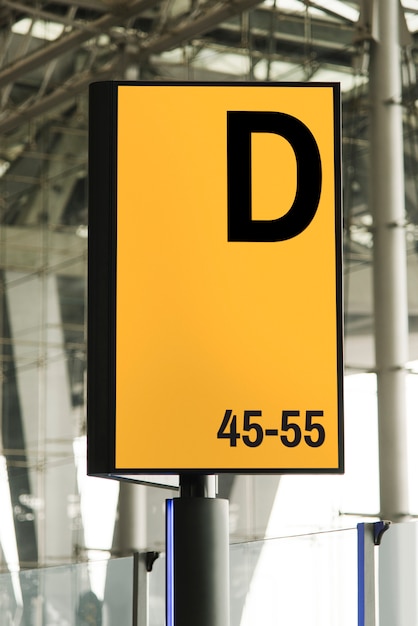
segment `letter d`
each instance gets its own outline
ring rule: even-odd
[[[317,210],[321,193],[322,173],[320,156],[317,144],[310,130],[298,119],[288,114],[277,112],[227,111],[227,168],[228,190],[228,241],[242,241],[273,242],[287,240],[300,234],[311,222]],[[294,202],[285,215],[274,220],[252,220],[251,183],[251,136],[252,132],[273,133],[281,136],[289,142],[295,154],[297,166],[297,186]],[[278,163],[278,175],[280,171],[280,164]],[[276,192],[280,194],[279,184]]]

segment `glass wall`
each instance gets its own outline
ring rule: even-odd
[[[22,568],[71,562],[78,546],[83,545],[79,490],[77,485],[74,441],[85,433],[85,396],[86,336],[85,313],[87,235],[86,164],[87,119],[81,104],[66,115],[56,111],[52,118],[43,118],[37,128],[22,127],[22,135],[4,138],[3,153],[29,155],[28,161],[13,163],[1,180],[0,259],[0,338],[2,374],[1,445],[10,492],[11,512],[15,528],[17,559]],[[3,555],[9,568],[16,565],[11,554]],[[1,541],[3,547],[12,541]]]
[[[230,546],[230,576],[231,626],[251,626],[255,624],[297,626],[351,626],[356,623],[357,609],[357,533],[355,529],[235,544]],[[154,563],[150,573],[146,573],[145,559],[130,557],[105,561],[24,571],[19,574],[0,574],[0,625],[5,626],[88,626],[133,626],[165,626],[165,559],[162,553]]]
[[[17,575],[0,575],[0,623],[4,626],[109,626],[114,623],[120,626],[132,626],[133,584],[133,558],[124,558],[101,563],[72,565],[24,571]]]
[[[418,523],[413,522],[392,525],[379,539],[381,543],[375,546],[372,538],[382,523],[363,526],[360,532],[355,528],[234,544],[230,545],[230,626],[252,626],[257,623],[266,626],[394,626],[416,626],[418,613],[417,588]],[[0,575],[0,626],[157,626],[165,626],[165,555],[148,552],[122,558],[18,572]]]

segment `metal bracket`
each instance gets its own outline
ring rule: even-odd
[[[375,546],[380,546],[383,535],[389,528],[392,522],[388,521],[380,521],[375,523],[374,524],[374,542]]]
[[[148,573],[152,571],[154,562],[158,559],[159,555],[159,552],[154,551],[150,551],[146,553],[145,558],[146,570]]]

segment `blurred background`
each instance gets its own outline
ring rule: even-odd
[[[86,477],[86,311],[88,219],[87,192],[88,84],[96,80],[199,81],[338,81],[342,88],[346,407],[346,474],[342,476],[223,476],[219,482],[220,496],[229,497],[231,542],[292,535],[315,530],[353,527],[357,520],[376,520],[380,514],[373,301],[373,219],[370,206],[370,111],[369,96],[370,57],[375,25],[371,2],[328,0],[131,0],[64,0],[48,1],[0,0],[0,363],[1,385],[0,476],[0,570],[4,572],[98,560],[130,554],[135,550],[164,550],[164,501],[172,492],[159,488]],[[401,80],[402,140],[404,159],[405,233],[409,323],[407,375],[409,499],[408,517],[418,514],[417,470],[413,445],[416,440],[418,395],[418,97],[415,74],[418,61],[418,1],[403,0],[400,14],[399,67]]]

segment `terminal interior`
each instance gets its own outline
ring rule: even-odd
[[[369,96],[370,51],[374,34],[373,2],[332,0],[130,0],[38,0],[3,0],[0,7],[0,279],[1,422],[0,437],[0,576],[19,573],[12,586],[16,605],[20,593],[40,598],[40,581],[24,573],[45,568],[98,564],[103,576],[93,589],[101,600],[111,575],[117,589],[118,561],[139,551],[165,553],[165,499],[176,495],[175,491],[155,486],[86,477],[86,430],[88,182],[88,85],[101,80],[157,81],[340,82],[342,93],[342,126],[345,413],[346,474],[339,476],[309,475],[219,475],[219,496],[229,499],[233,582],[234,625],[251,623],[251,607],[240,591],[245,562],[249,586],[274,596],[274,590],[256,579],[266,542],[285,541],[286,550],[277,551],[276,567],[291,567],[309,545],[323,564],[321,541],[350,537],[341,549],[350,560],[352,534],[358,522],[376,522],[380,517],[373,289],[373,220],[370,208],[370,115]],[[418,1],[402,0],[399,27],[404,162],[406,263],[408,284],[409,360],[404,364],[407,372],[409,499],[408,521],[418,515],[418,471],[416,450],[418,390],[418,111],[416,72],[418,60]],[[28,612],[41,610],[26,607],[16,624],[67,624],[71,618],[60,615],[60,605],[50,601],[50,615],[29,623]],[[164,592],[151,584],[150,600],[158,614]],[[314,557],[302,569],[320,577]],[[323,548],[330,560],[343,557],[327,544]],[[344,623],[332,614],[317,624]],[[0,617],[5,593],[0,579]],[[239,556],[240,544],[252,553]]]

